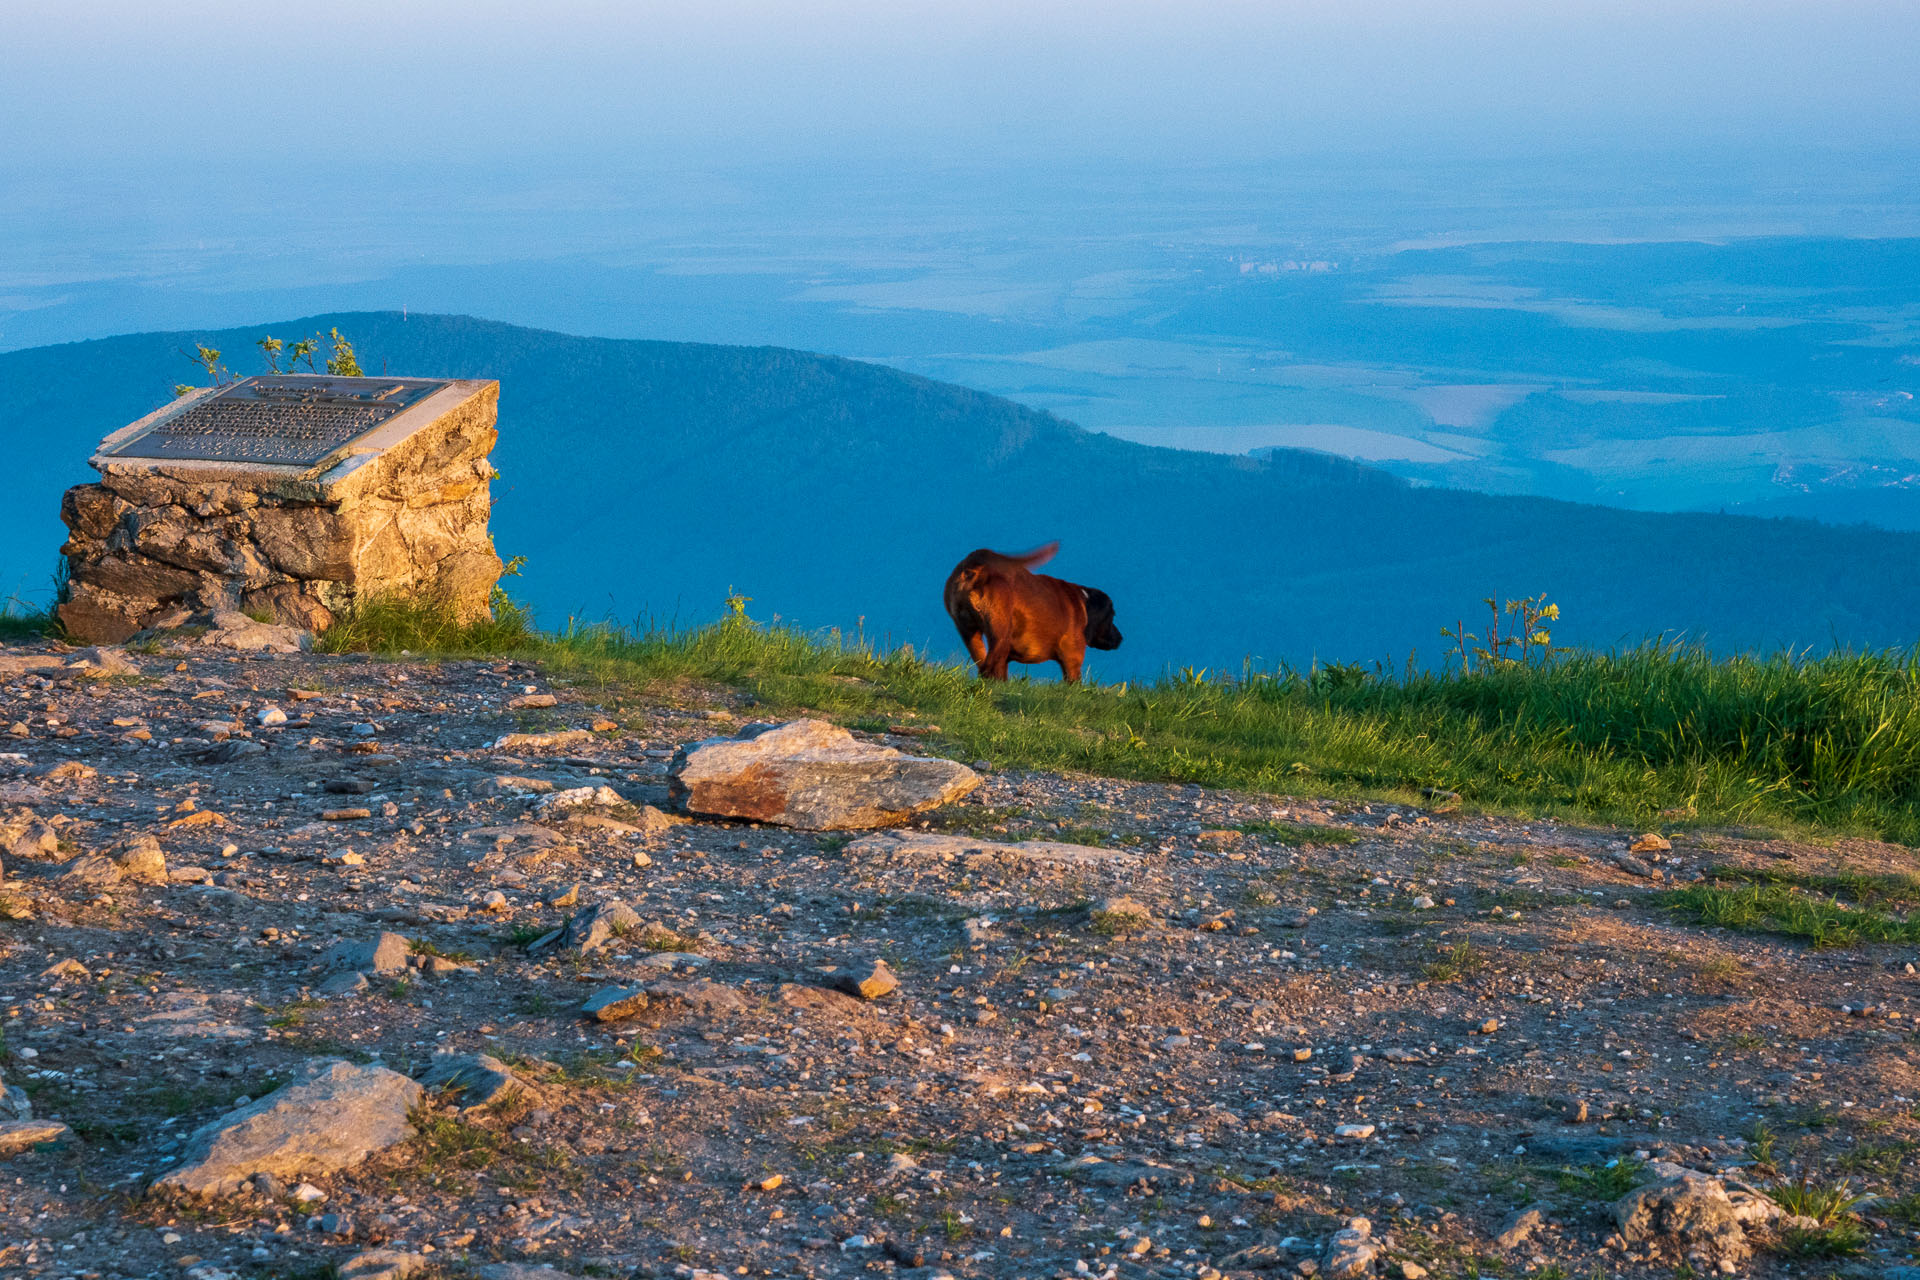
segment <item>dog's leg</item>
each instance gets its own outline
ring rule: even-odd
[[[1080,683],[1085,653],[1085,645],[1063,642],[1057,653],[1056,660],[1060,666],[1064,682],[1071,684]]]
[[[996,640],[979,664],[980,675],[984,679],[1004,681],[1008,679],[1008,668],[1013,649],[1012,640]]]
[[[988,650],[983,631],[976,631],[962,634],[963,644],[976,666],[983,670]]]

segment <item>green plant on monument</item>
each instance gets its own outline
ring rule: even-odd
[[[261,350],[269,375],[300,372],[321,373],[322,343],[330,350],[324,357],[324,372],[334,376],[357,377],[364,375],[352,342],[335,327],[324,335],[317,332],[311,337],[293,340],[291,344],[268,333],[253,343]],[[206,385],[219,387],[239,380],[221,361],[222,351],[197,343],[194,351],[180,353],[204,371]],[[174,384],[173,391],[177,398],[200,388],[194,384]]]

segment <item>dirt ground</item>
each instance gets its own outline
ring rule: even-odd
[[[730,732],[756,711],[728,690],[613,691],[560,687],[526,664],[223,655],[192,646],[133,656],[140,675],[91,680],[59,668],[0,675],[0,812],[46,819],[59,849],[7,860],[0,896],[0,1072],[74,1136],[0,1160],[0,1277],[314,1276],[373,1245],[426,1252],[446,1277],[503,1259],[546,1263],[574,1276],[843,1276],[922,1267],[958,1277],[1304,1275],[1349,1217],[1370,1219],[1379,1275],[1675,1275],[1675,1261],[1617,1241],[1610,1205],[1637,1158],[1766,1181],[1755,1162],[1879,1188],[1863,1253],[1831,1260],[1760,1250],[1743,1275],[1879,1274],[1920,1247],[1897,1198],[1919,1145],[1914,946],[1831,949],[1689,925],[1664,906],[1666,888],[1713,864],[1910,871],[1911,851],[1850,841],[1814,847],[1724,833],[1678,832],[1660,862],[1625,854],[1634,832],[990,769],[981,790],[921,826],[966,837],[946,850],[721,822],[660,823],[668,758],[680,743]],[[490,1053],[512,1065],[537,1094],[481,1114],[431,1103],[413,1140],[293,1191],[193,1203],[147,1193],[195,1127],[329,1055],[418,1073],[437,1050]],[[621,898],[657,928],[643,945],[583,955],[525,946],[564,920],[579,905]],[[662,1001],[627,1022],[591,1023],[578,1008],[598,987],[678,974],[736,991],[740,1008]],[[387,930],[404,934],[429,966],[322,999],[324,951]],[[103,882],[72,862],[147,831],[165,848],[169,883]],[[822,969],[876,958],[899,974],[897,992],[865,1002],[823,989]],[[533,809],[547,788],[610,785],[630,804],[546,818]],[[1090,845],[1073,861],[967,851],[967,841],[1040,839]],[[1529,1203],[1545,1224],[1506,1249],[1493,1239]],[[938,737],[893,735],[892,745],[925,750]]]

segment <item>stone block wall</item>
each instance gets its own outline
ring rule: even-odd
[[[58,615],[69,632],[90,643],[118,643],[145,629],[181,626],[219,610],[271,615],[274,621],[317,633],[369,596],[433,593],[446,599],[464,622],[484,618],[502,567],[488,529],[498,383],[455,384],[474,389],[459,404],[399,439],[331,461],[316,474],[289,475],[286,468],[95,456],[101,480],[69,489],[62,502],[69,584]]]

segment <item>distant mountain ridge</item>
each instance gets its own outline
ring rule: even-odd
[[[706,621],[730,589],[753,597],[752,613],[955,650],[939,591],[950,566],[975,546],[1016,549],[1061,539],[1054,572],[1112,593],[1127,646],[1089,666],[1095,678],[1193,666],[1437,656],[1439,626],[1480,611],[1479,597],[1547,592],[1566,612],[1558,640],[1605,645],[1673,631],[1705,636],[1721,648],[1904,644],[1920,635],[1920,535],[1718,515],[1670,515],[1412,487],[1378,470],[1324,455],[1285,450],[1257,459],[1159,449],[1120,441],[993,396],[852,360],[782,349],[583,338],[456,316],[353,312],[217,332],[141,334],[0,354],[0,418],[12,455],[0,482],[0,593],[44,585],[57,557],[59,492],[91,476],[84,459],[100,435],[161,404],[193,371],[180,354],[198,341],[221,349],[236,372],[255,372],[254,338],[341,328],[371,373],[497,377],[503,384],[494,530],[502,554],[527,556],[526,577],[512,584],[552,627],[571,617]]]

